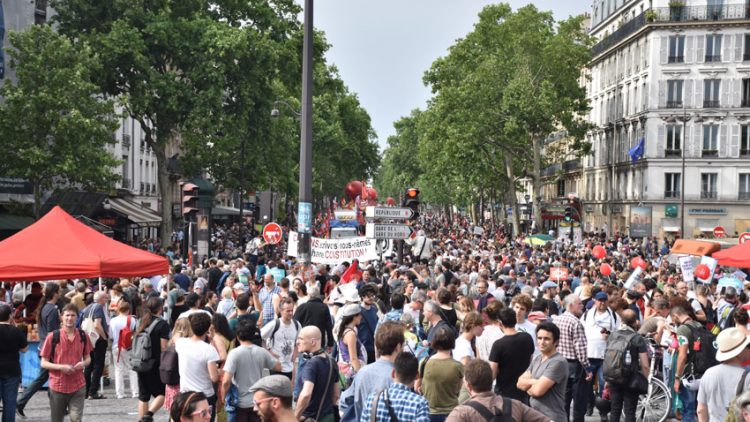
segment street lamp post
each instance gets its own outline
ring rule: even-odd
[[[303,57],[302,70],[302,103],[300,124],[301,128],[300,141],[299,192],[297,222],[297,230],[299,234],[298,257],[306,267],[311,263],[312,197],[312,129],[313,107],[312,101],[313,75],[313,0],[305,0],[304,17]]]

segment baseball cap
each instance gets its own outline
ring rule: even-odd
[[[258,391],[262,391],[271,396],[277,397],[288,398],[292,398],[292,387],[291,382],[285,375],[271,375],[262,378],[250,387],[249,393],[253,394]]]
[[[608,296],[606,292],[600,291],[595,296],[595,300],[600,301],[606,301],[608,300]]]
[[[557,288],[558,286],[556,282],[549,280],[547,281],[546,281],[541,285],[541,289],[544,290],[551,288]]]

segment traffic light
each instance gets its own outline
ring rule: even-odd
[[[573,217],[573,211],[571,206],[567,206],[565,209],[564,217],[564,221],[569,223],[572,221]]]
[[[417,219],[419,215],[419,207],[420,203],[419,196],[420,191],[415,188],[408,188],[405,193],[404,201],[403,202],[403,206],[407,207],[413,210],[414,213],[410,219],[412,221]]]
[[[196,214],[198,209],[198,186],[192,183],[188,182],[184,182],[181,187],[182,191],[182,215],[185,220],[191,220],[192,216]]]

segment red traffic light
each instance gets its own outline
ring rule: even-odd
[[[412,198],[416,198],[419,194],[419,190],[415,188],[410,188],[406,190],[406,193],[407,197]]]

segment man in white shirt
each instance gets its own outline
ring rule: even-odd
[[[581,321],[584,327],[587,340],[587,354],[592,372],[596,375],[599,382],[598,394],[601,395],[604,385],[604,380],[602,370],[603,360],[609,334],[617,330],[620,324],[620,319],[616,313],[608,306],[608,294],[600,290],[594,297],[594,305],[581,316]],[[593,391],[594,377],[585,385],[593,396]],[[594,403],[590,396],[589,403]],[[589,411],[592,411],[593,406],[589,406]]]
[[[297,358],[297,353],[295,345],[298,332],[301,328],[301,324],[292,318],[294,311],[294,301],[290,298],[286,297],[281,299],[280,308],[281,318],[272,321],[264,326],[261,331],[261,336],[266,344],[266,348],[274,358],[278,359],[281,362],[280,373],[292,379],[293,372]]]
[[[217,399],[214,393],[213,383],[219,382],[219,372],[217,364],[220,358],[215,348],[210,344],[205,342],[211,326],[211,318],[205,313],[199,312],[188,316],[193,334],[191,337],[178,339],[174,345],[179,358],[180,392],[201,392],[205,394],[210,405],[215,407]]]
[[[125,392],[124,381],[125,374],[127,373],[130,387],[132,399],[139,397],[138,381],[136,372],[132,370],[130,363],[130,350],[127,348],[119,348],[120,332],[129,324],[132,331],[131,335],[134,337],[138,321],[130,313],[130,306],[128,302],[123,300],[118,304],[118,316],[111,319],[109,326],[109,336],[112,340],[112,354],[115,361],[115,385],[116,395],[118,399],[126,398]]]

